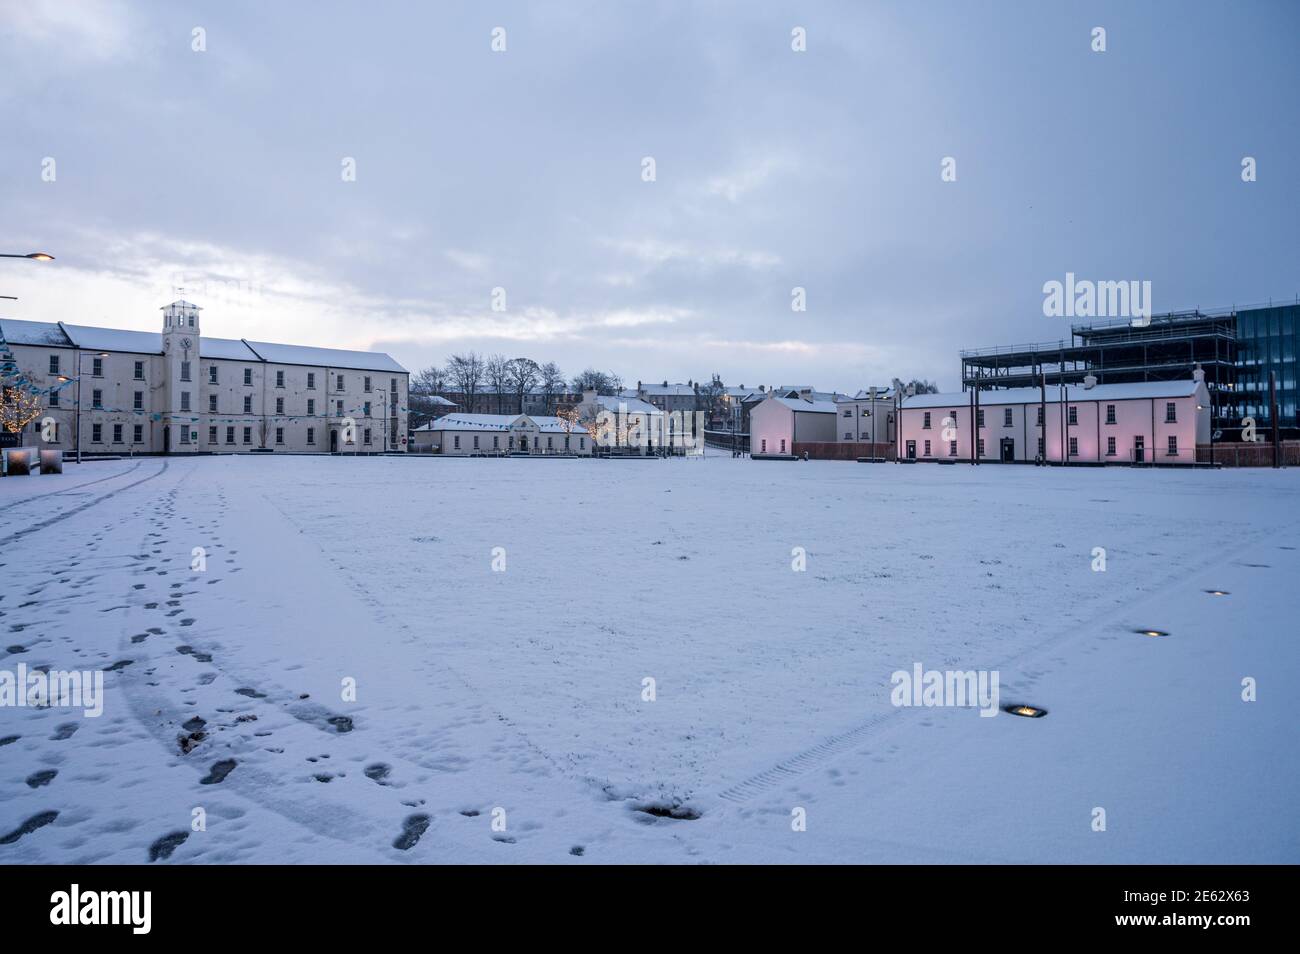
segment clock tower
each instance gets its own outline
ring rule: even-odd
[[[164,316],[162,335],[164,378],[163,398],[160,403],[161,417],[160,426],[166,429],[163,438],[163,448],[171,453],[193,452],[199,450],[201,380],[199,359],[200,307],[179,299],[163,308]]]

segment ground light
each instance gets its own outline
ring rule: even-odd
[[[1003,711],[1013,715],[1029,718],[1041,718],[1047,714],[1047,710],[1027,705],[1020,704],[1004,706]]]
[[[1169,632],[1153,629],[1138,629],[1133,632],[1150,637],[1159,637],[1168,636]]]

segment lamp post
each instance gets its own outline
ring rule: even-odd
[[[81,426],[82,396],[82,378],[84,373],[82,363],[85,357],[89,356],[93,358],[108,358],[108,352],[101,352],[89,355],[77,352],[77,374],[75,379],[77,383],[75,406],[75,421],[76,444],[75,451],[77,464],[82,462],[81,448],[82,444]],[[66,376],[60,375],[57,380],[65,382],[69,380]]]
[[[0,253],[0,257],[5,258],[22,258],[44,262],[55,260],[53,256],[43,252],[33,252],[24,254]]]

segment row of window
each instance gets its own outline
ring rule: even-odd
[[[478,450],[483,449],[480,444],[480,435],[473,435],[472,440],[472,450]],[[453,435],[453,450],[461,450],[461,435]],[[500,435],[492,435],[492,450],[500,450]],[[555,450],[553,436],[546,436],[546,450]],[[571,449],[570,436],[565,434],[563,441],[563,449],[567,451]],[[533,435],[532,448],[536,450],[540,449],[539,435]],[[579,437],[578,450],[585,450],[585,437]],[[521,435],[520,442],[526,442],[527,438]]]
[[[1176,402],[1166,402],[1165,423],[1177,423]],[[1113,425],[1117,423],[1116,414],[1116,404],[1106,404],[1106,424]],[[1067,421],[1069,425],[1078,425],[1078,406],[1067,406]],[[1003,408],[1003,427],[1013,427],[1013,408]],[[977,427],[985,427],[985,410],[980,408],[977,412]],[[931,429],[931,412],[925,411],[923,421],[922,429]],[[1040,404],[1037,408],[1036,423],[1039,427],[1043,424],[1043,408]],[[957,417],[957,410],[950,410],[949,415],[955,423]],[[846,411],[845,416],[850,416]]]
[[[53,375],[61,374],[61,356],[53,353],[49,358],[48,374]],[[95,356],[92,360],[91,377],[103,377],[103,357]],[[145,381],[145,361],[134,361],[134,380]],[[191,381],[191,361],[182,361],[180,375],[182,381]],[[209,365],[208,384],[219,384],[218,364]],[[242,371],[244,386],[253,386],[253,368],[244,367]],[[346,377],[342,374],[336,374],[336,391],[346,391]],[[368,394],[373,392],[372,376],[363,376],[363,391]],[[286,387],[284,370],[277,370],[275,387],[282,388]],[[307,389],[316,389],[316,372],[307,372]],[[390,392],[394,394],[398,393],[397,378],[390,378]]]
[[[91,409],[104,409],[102,389],[92,389]],[[145,410],[143,391],[134,391],[132,401],[132,409],[138,411]],[[192,411],[190,391],[182,391],[180,395],[180,411]],[[208,403],[208,413],[219,413],[218,404],[218,395],[210,393]],[[245,395],[243,399],[243,414],[253,414],[253,395]],[[60,391],[52,391],[49,396],[49,407],[56,408],[61,407]],[[275,414],[283,416],[285,412],[285,397],[276,397]],[[309,398],[306,402],[306,416],[316,415],[316,400]],[[344,417],[344,400],[336,400],[335,416]],[[372,417],[372,402],[365,401],[362,416]]]
[[[1178,443],[1176,435],[1168,435],[1167,440],[1167,456],[1178,456]],[[1106,456],[1117,456],[1117,439],[1110,435],[1107,439],[1107,447]],[[1079,456],[1078,437],[1069,437],[1069,456]],[[981,458],[985,457],[985,443],[984,439],[977,439],[977,456]],[[958,457],[957,441],[949,441],[948,457]],[[923,456],[932,457],[932,446],[930,440],[924,440],[923,445]],[[1041,457],[1045,456],[1044,441],[1040,436],[1037,440],[1037,454]]]
[[[111,428],[111,443],[118,444],[124,443],[125,425],[120,423],[112,423]],[[96,422],[91,425],[91,443],[104,443],[104,424]],[[133,424],[131,444],[144,444],[144,424]],[[228,445],[236,445],[236,426],[226,426],[224,443]],[[253,428],[245,425],[242,429],[242,444],[249,445],[253,444]],[[217,444],[219,428],[215,426],[208,426],[208,444]],[[285,442],[285,427],[275,427],[275,443],[282,446]],[[186,427],[180,427],[180,444],[190,444],[190,430]],[[315,445],[316,428],[309,426],[306,430],[306,444]],[[363,428],[362,433],[362,443],[369,446],[373,443],[371,428]],[[50,443],[58,443],[60,439],[60,428],[56,421],[53,427]],[[39,422],[33,424],[33,431],[40,429]]]

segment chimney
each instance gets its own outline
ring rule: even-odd
[[[1097,382],[1096,376],[1092,374],[1087,374],[1083,380],[1083,386],[1086,391],[1096,386]]]

